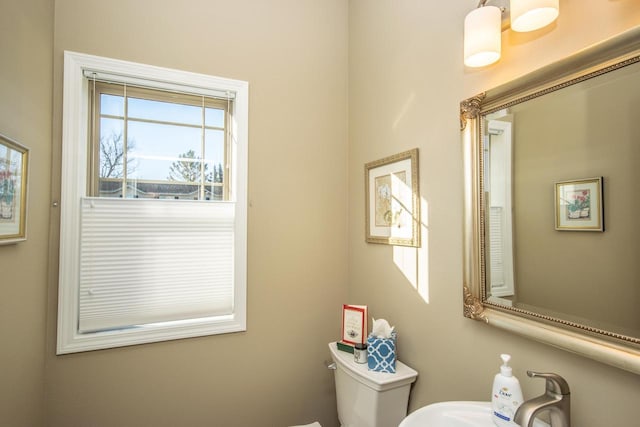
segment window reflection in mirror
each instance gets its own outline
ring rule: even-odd
[[[514,289],[513,231],[512,200],[512,169],[513,161],[512,157],[513,135],[512,116],[503,111],[486,116],[483,136],[485,172],[485,189],[489,189],[485,194],[487,220],[486,253],[487,272],[486,283],[488,288],[487,293],[490,297],[496,299],[498,303],[510,305],[513,301]]]

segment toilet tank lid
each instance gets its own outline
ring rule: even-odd
[[[347,373],[357,380],[376,390],[383,390],[396,388],[408,384],[413,383],[418,375],[418,372],[398,360],[396,363],[396,373],[388,373],[372,371],[368,370],[367,364],[360,364],[355,362],[353,354],[344,351],[338,350],[336,342],[330,342],[329,346],[333,361]]]

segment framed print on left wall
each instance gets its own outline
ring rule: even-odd
[[[0,134],[0,245],[20,242],[26,240],[26,206],[28,162],[28,149],[10,138]]]
[[[420,247],[420,216],[418,182],[418,148],[365,164],[366,242],[415,247]]]

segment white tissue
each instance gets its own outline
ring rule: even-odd
[[[372,333],[375,337],[380,338],[391,338],[391,335],[395,327],[390,326],[387,320],[383,319],[377,319],[372,318],[373,320]]]

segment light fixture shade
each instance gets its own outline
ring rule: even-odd
[[[511,29],[518,32],[524,32],[533,31],[545,27],[554,21],[559,16],[559,0],[510,0]]]
[[[499,8],[495,6],[485,6],[473,10],[466,16],[464,24],[464,64],[469,67],[480,67],[489,65],[495,62],[500,58],[501,52],[501,12]]]

